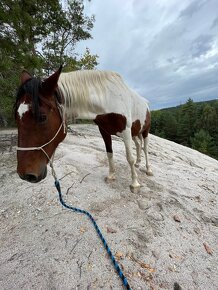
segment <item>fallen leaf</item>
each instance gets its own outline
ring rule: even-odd
[[[213,252],[211,248],[205,243],[203,243],[205,249],[208,254],[212,255]]]
[[[139,272],[137,272],[138,277],[141,277],[141,273]]]
[[[175,260],[180,261],[184,258],[181,256],[179,256],[174,253],[169,253],[169,257]]]
[[[147,281],[149,281],[153,280],[153,277],[150,273],[149,275],[145,277],[146,282]]]
[[[147,270],[151,273],[154,273],[155,271],[155,269],[154,268],[150,268]]]
[[[86,231],[86,229],[82,227],[81,226],[80,231],[81,233],[85,233]]]
[[[117,231],[109,227],[107,227],[107,233],[117,233]]]
[[[151,266],[145,263],[141,262],[140,265],[142,268],[146,269],[151,273],[155,272],[155,269],[150,267]]]
[[[150,267],[148,264],[141,262],[140,265],[142,268],[149,269]]]
[[[119,251],[117,252],[116,252],[115,256],[117,259],[118,260],[125,258],[124,257],[123,253]]]

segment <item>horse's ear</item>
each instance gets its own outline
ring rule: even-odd
[[[32,75],[28,72],[25,70],[23,70],[20,77],[21,83],[22,84],[23,84],[30,79],[32,79]]]
[[[45,91],[50,93],[54,91],[57,87],[58,80],[62,70],[62,64],[59,69],[49,77],[43,81],[42,86],[43,90],[45,90]]]

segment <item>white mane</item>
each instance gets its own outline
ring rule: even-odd
[[[65,99],[65,103],[66,107],[72,114],[75,110],[78,112],[93,111],[93,107],[100,106],[104,101],[105,96],[107,95],[107,91],[110,85],[113,85],[117,88],[122,89],[128,89],[124,83],[120,75],[114,72],[102,71],[87,70],[85,71],[76,71],[68,73],[62,73],[59,79],[58,85]]]

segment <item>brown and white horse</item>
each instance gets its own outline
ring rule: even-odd
[[[17,172],[21,178],[30,182],[38,182],[46,177],[47,171],[47,164],[51,159],[59,143],[62,142],[66,135],[65,128],[65,121],[72,118],[91,119],[98,125],[101,134],[105,143],[109,164],[109,173],[106,179],[109,181],[115,179],[115,170],[113,158],[112,142],[111,135],[116,135],[122,138],[125,145],[127,160],[130,166],[132,181],[130,186],[131,192],[138,192],[140,188],[136,171],[135,166],[138,166],[141,159],[141,154],[142,142],[146,160],[146,173],[152,176],[152,172],[148,162],[148,134],[150,127],[151,119],[147,101],[135,92],[128,88],[118,73],[102,71],[79,71],[67,73],[61,73],[61,66],[60,69],[43,81],[34,77],[24,70],[21,75],[21,84],[18,90],[15,106],[15,117],[18,129],[17,168]],[[136,163],[133,156],[132,147],[132,138],[136,144],[137,157]]]

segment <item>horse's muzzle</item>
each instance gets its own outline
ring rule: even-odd
[[[33,173],[28,173],[21,175],[23,174],[19,174],[20,178],[24,180],[32,183],[36,183],[42,180],[46,177],[47,173],[47,166],[45,166],[43,172],[39,175],[37,175]]]

